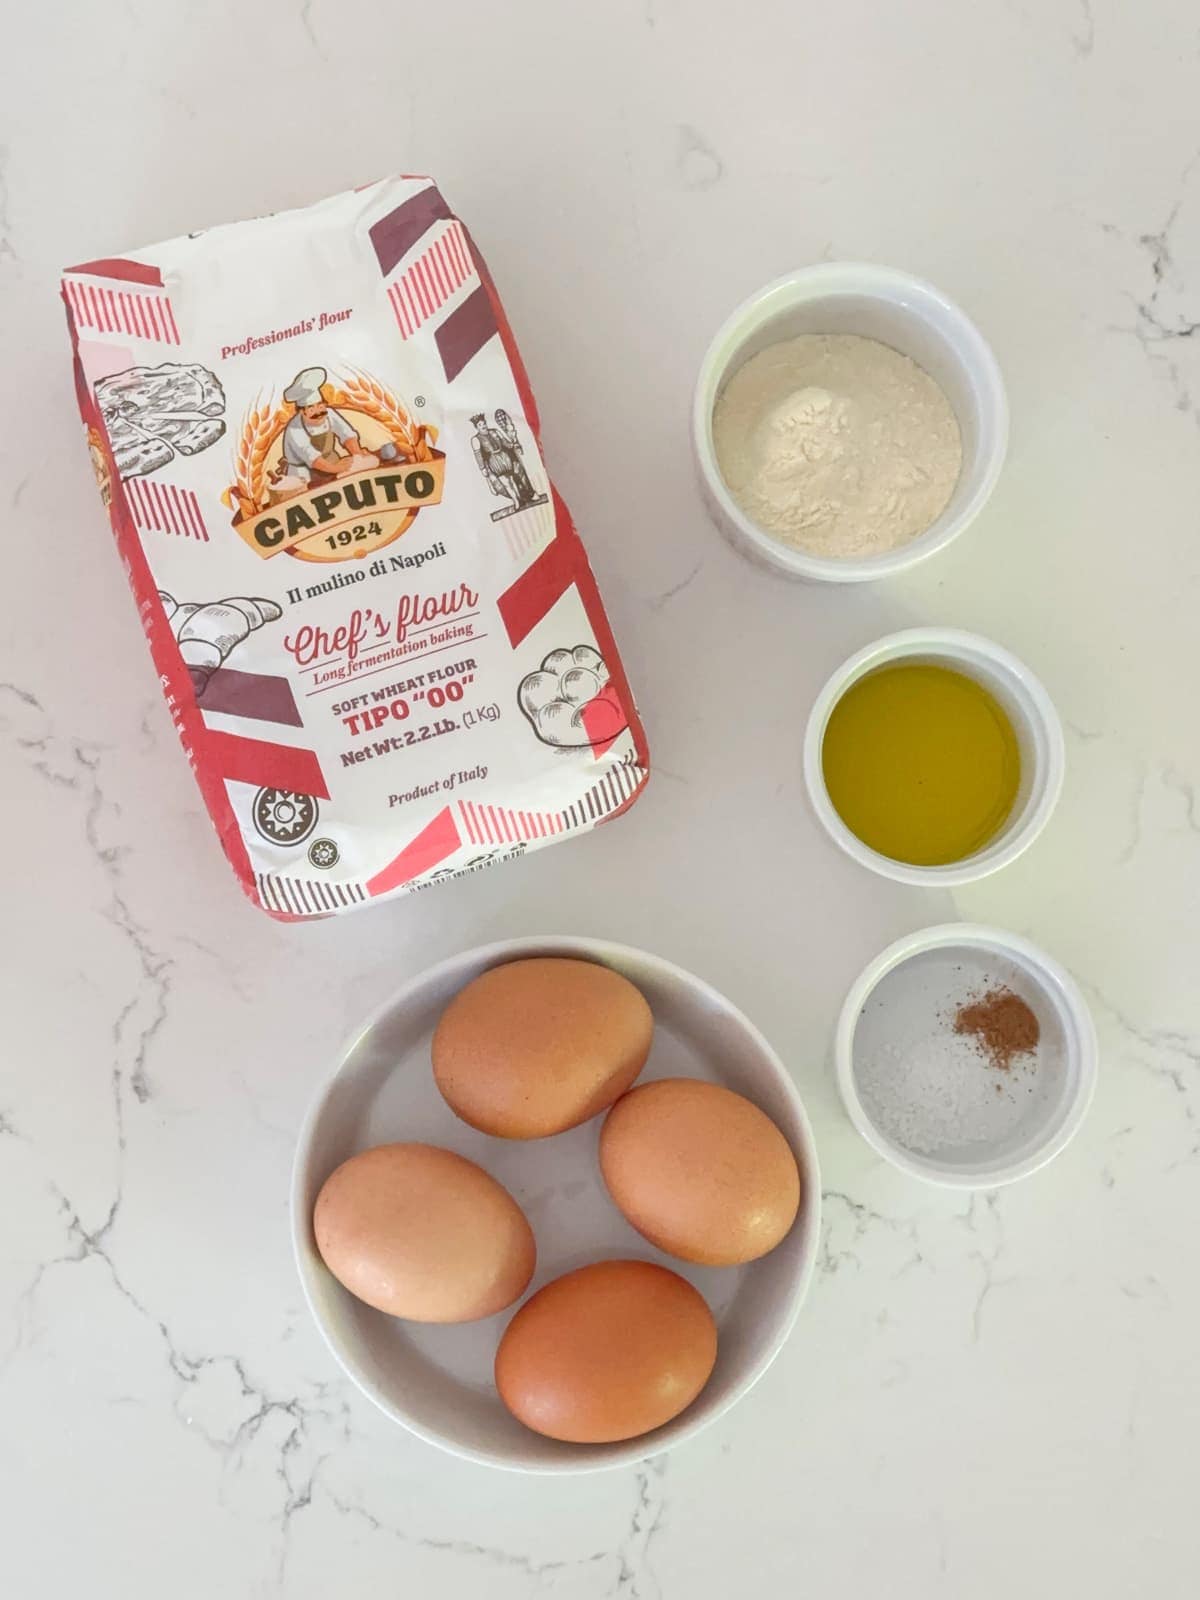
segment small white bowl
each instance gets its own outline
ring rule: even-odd
[[[835,1037],[836,1078],[845,1109],[858,1132],[875,1151],[907,1174],[944,1186],[960,1188],[995,1188],[1031,1174],[1061,1152],[1078,1130],[1090,1105],[1097,1077],[1098,1044],[1092,1015],[1074,980],[1056,961],[1026,939],[992,928],[962,923],[933,926],[898,940],[873,960],[851,987],[840,1014]],[[973,962],[999,974],[1036,1011],[1042,1034],[1035,1082],[1018,1084],[1013,1093],[1018,1112],[997,1119],[996,1136],[969,1146],[947,1147],[937,1154],[910,1148],[885,1132],[871,1113],[859,1087],[869,1028],[889,1039],[903,1037],[907,1012],[926,1002],[919,985],[936,982],[920,972],[921,959],[950,959],[968,972]],[[874,996],[881,1009],[869,1025],[863,1012]],[[980,1059],[979,1073],[999,1072]]]
[[[1010,863],[1028,848],[1047,823],[1060,796],[1065,773],[1065,748],[1060,720],[1050,697],[1038,678],[1016,656],[984,637],[963,630],[923,627],[895,632],[868,645],[844,662],[821,688],[810,714],[804,741],[804,775],[810,801],[821,823],[836,843],[856,861],[883,876],[911,886],[949,889],[980,879]],[[972,677],[992,693],[1009,716],[1020,749],[1021,781],[1011,814],[1003,828],[983,849],[960,861],[940,866],[915,865],[892,859],[870,848],[845,824],[832,803],[823,775],[822,749],[826,728],[835,705],[856,681],[883,666],[900,660],[937,663]]]
[[[702,362],[693,400],[692,433],[694,450],[706,499],[718,526],[742,552],[798,579],[840,583],[874,580],[909,568],[951,543],[979,513],[994,488],[1007,451],[1008,407],[1001,371],[990,348],[967,314],[932,285],[893,269],[871,264],[829,263],[806,267],[773,281],[740,305],[719,330]],[[958,482],[945,510],[925,532],[896,550],[877,555],[841,560],[812,555],[791,547],[758,526],[737,504],[721,476],[713,442],[712,419],[715,402],[729,377],[749,359],[772,344],[804,333],[855,334],[875,339],[910,357],[939,384],[956,413],[962,438],[963,460]]]
[[[656,956],[605,941],[555,937],[516,939],[461,953],[411,980],[358,1031],[310,1110],[301,1134],[293,1171],[291,1214],[293,1245],[306,1301],[331,1351],[358,1387],[390,1417],[426,1441],[477,1463],[529,1473],[576,1473],[623,1466],[675,1446],[710,1424],[746,1393],[774,1360],[792,1328],[813,1272],[819,1244],[820,1180],[814,1139],[800,1097],[782,1061],[750,1021],[710,985]],[[498,1339],[517,1307],[476,1323],[437,1327],[399,1321],[358,1302],[327,1271],[316,1249],[311,1222],[316,1195],[329,1172],[357,1150],[398,1138],[442,1144],[476,1161],[503,1183],[525,1209],[537,1237],[538,1263],[529,1293],[566,1271],[598,1258],[632,1257],[657,1261],[692,1281],[708,1302],[718,1323],[719,1345],[715,1371],[698,1399],[678,1417],[652,1433],[624,1442],[591,1446],[561,1443],[528,1431],[507,1412],[493,1386],[492,1367]],[[699,1076],[723,1083],[757,1103],[783,1132],[800,1164],[804,1188],[800,1215],[786,1238],[764,1258],[737,1269],[697,1268],[655,1250],[627,1224],[608,1196],[599,1173],[597,1146],[602,1117],[550,1139],[518,1142],[490,1138],[456,1119],[435,1089],[430,1058],[431,1032],[446,1004],[471,978],[505,961],[536,955],[571,956],[603,963],[626,975],[644,993],[656,1017],[655,1043],[640,1082],[664,1076]]]

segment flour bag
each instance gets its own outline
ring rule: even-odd
[[[223,846],[246,893],[273,916],[319,917],[474,871],[610,820],[633,803],[649,777],[645,738],[582,544],[544,469],[535,401],[494,286],[468,232],[427,178],[388,179],[302,210],[223,227],[68,270],[63,279],[80,408],[96,475],[168,702]]]

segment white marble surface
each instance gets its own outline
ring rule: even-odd
[[[412,7],[366,1],[68,4],[12,11],[0,132],[0,305],[6,355],[2,390],[5,1045],[0,1092],[0,1587],[14,1599],[398,1595],[706,1600],[744,1596],[1190,1596],[1196,1593],[1200,1150],[1200,756],[1196,702],[1200,526],[1200,35],[1191,0],[914,0],[908,4],[663,0]],[[618,825],[504,871],[334,923],[278,927],[242,900],[225,868],[162,704],[79,440],[55,269],[204,224],[310,200],[391,169],[434,172],[476,233],[501,284],[539,391],[551,467],[586,532],[659,763],[648,797]],[[793,1340],[760,1388],[717,1428],[671,1458],[596,1479],[528,1482],[459,1464],[408,1438],[350,1392],[307,1321],[287,1247],[286,1184],[298,1122],[344,1031],[407,973],[471,942],[550,929],[620,937],[694,967],[746,1007],[793,1064],[823,1151],[828,1222],[821,1269]],[[686,452],[686,400],[702,346],[734,301],[769,277],[822,255],[875,258],[927,275],[970,308],[994,343],[1010,384],[1014,429],[1010,464],[987,514],[953,550],[910,577],[863,593],[794,589],[741,563],[704,520]],[[1015,1189],[974,1200],[921,1188],[873,1160],[838,1110],[826,1054],[843,989],[870,955],[901,932],[959,914],[1032,935],[1074,970],[1094,1003],[1103,1046],[1102,1084],[1084,1133],[1054,1167]],[[798,733],[811,696],[834,663],[877,633],[918,620],[975,627],[1022,653],[1046,679],[1069,727],[1070,776],[1055,822],[1021,863],[953,899],[887,886],[836,854],[804,811]]]

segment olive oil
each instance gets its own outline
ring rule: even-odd
[[[845,824],[865,845],[892,859],[912,865],[931,866],[955,863],[982,850],[1006,823],[1017,797],[1021,773],[1020,750],[1010,719],[995,697],[982,685],[964,673],[931,663],[904,662],[881,668],[852,684],[834,707],[824,734],[822,753],[823,775],[830,799]]]

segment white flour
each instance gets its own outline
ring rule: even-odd
[[[914,539],[934,522],[949,501],[961,468],[962,450],[957,417],[938,384],[912,360],[880,342],[855,335],[806,334],[771,346],[746,362],[728,382],[713,410],[714,443],[720,471],[732,495],[753,521],[780,540],[812,554],[835,558],[882,554]]]

